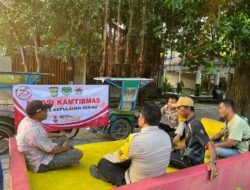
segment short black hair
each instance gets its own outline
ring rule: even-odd
[[[222,103],[226,106],[224,107],[229,107],[234,111],[232,112],[236,112],[236,109],[234,101],[230,99],[224,99],[220,101],[220,105]]]
[[[141,113],[144,118],[145,118],[146,122],[150,125],[158,125],[161,119],[161,112],[159,106],[156,105],[152,103],[149,103],[145,104],[142,108]]]
[[[169,96],[168,94],[168,100],[171,99],[175,99],[177,102],[179,98],[178,96],[174,94],[170,94]]]

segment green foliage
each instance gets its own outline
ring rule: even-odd
[[[56,54],[60,58],[66,62],[69,55],[70,55],[76,58],[86,58],[90,52],[96,54],[100,54],[101,46],[101,33],[99,19],[99,14],[102,7],[102,1],[96,0],[84,0],[68,1],[52,0],[50,5],[54,15],[54,28],[56,29],[60,28],[61,35],[56,35],[56,40],[55,38],[54,43],[47,47],[46,50]]]
[[[163,77],[162,92],[172,92],[173,91],[173,87],[171,85],[168,81],[167,77]]]
[[[195,94],[195,90],[190,88],[183,88],[181,94],[181,96],[190,96]]]
[[[213,73],[216,66],[221,65],[228,65],[233,66],[243,58],[246,59],[250,54],[249,47],[250,37],[249,24],[250,22],[249,17],[250,15],[249,10],[250,2],[245,0],[234,1],[230,0],[213,1],[209,0],[205,1],[179,0],[165,0],[164,4],[162,21],[166,27],[162,28],[167,32],[164,34],[157,33],[165,43],[166,49],[176,50],[176,51],[180,52],[183,59],[183,64],[189,66],[192,70],[196,70],[200,65],[204,66],[208,73]]]
[[[31,41],[34,37],[39,36],[40,38],[45,40],[50,38],[53,34],[52,27],[53,24],[51,18],[53,18],[53,12],[51,11],[51,7],[47,6],[41,1],[31,1],[23,0],[21,1],[17,1],[13,3],[11,7],[5,8],[1,7],[0,18],[0,44],[6,47],[9,52],[10,52],[18,45],[26,46],[31,45]]]
[[[209,86],[208,81],[205,75],[203,75],[201,79],[200,92],[204,92],[208,93],[208,88]]]
[[[182,81],[181,81],[176,84],[177,88],[176,86],[176,92],[179,94],[181,94],[183,90],[184,86],[184,82]]]
[[[76,58],[86,58],[88,54],[100,54],[101,46],[101,25],[99,16],[103,3],[101,0],[76,0],[72,1],[48,0],[40,1],[16,0],[10,7],[2,9],[0,13],[0,45],[3,46],[11,53],[16,47],[21,45],[25,47],[33,46],[33,38],[38,37],[41,43],[39,44],[38,51],[41,52],[49,52],[54,54],[64,61],[67,61],[68,57],[72,56]]]
[[[223,43],[222,45],[224,45],[223,47],[227,47],[228,48],[224,48],[224,51],[222,55],[225,60],[230,59],[236,62],[242,58],[250,58],[250,50],[249,46],[250,40],[250,16],[245,13],[240,11],[233,14],[227,17],[222,20],[220,28],[219,28],[221,33],[223,34],[225,41],[228,45],[229,46],[225,46]]]
[[[125,39],[128,32],[130,13],[133,12],[133,23],[131,37],[135,45],[129,48],[135,53],[130,57],[135,57],[144,51],[139,39],[144,36],[147,40],[145,44],[154,43],[162,44],[162,49],[157,49],[158,52],[177,51],[183,59],[183,65],[189,66],[192,70],[196,70],[200,65],[204,66],[207,73],[212,73],[216,72],[215,68],[219,65],[233,66],[243,59],[249,59],[250,55],[250,1],[246,0],[222,0],[218,1],[208,0],[156,0],[152,1],[130,0],[126,0],[121,2],[121,21],[125,28],[121,30],[122,35],[121,40],[122,44],[121,49],[124,50]],[[21,0],[14,0],[12,5],[7,9],[0,8],[0,46],[4,47],[9,55],[18,46],[22,46],[26,48],[33,45],[32,41],[37,35],[40,39],[39,52],[49,52],[56,55],[62,60],[67,61],[68,57],[72,56],[76,58],[93,59],[93,57],[100,62],[102,54],[102,38],[104,27],[104,5],[106,1],[100,0],[41,0],[37,1]],[[118,1],[114,0],[109,0],[109,24],[114,28],[117,21],[117,9]],[[147,52],[145,58],[146,59],[151,56],[151,52]],[[156,41],[149,41],[152,39]]]

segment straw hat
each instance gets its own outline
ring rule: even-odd
[[[194,107],[194,103],[192,99],[188,97],[180,97],[177,102],[177,107],[183,106]]]

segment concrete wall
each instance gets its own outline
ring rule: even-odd
[[[27,171],[25,161],[24,156],[18,151],[15,137],[13,137],[9,139],[9,146],[10,164],[10,171],[9,169],[10,177],[10,189],[13,190],[31,190],[30,187],[28,179]]]
[[[196,75],[191,73],[182,73],[181,75],[181,79],[184,83],[184,87],[186,88],[190,88],[195,89],[195,81]],[[166,78],[167,76],[168,81],[172,86],[176,87],[176,83],[178,82],[179,77],[179,73],[174,71],[167,71],[165,74]]]
[[[0,56],[0,71],[4,72],[8,72],[12,71],[11,58],[9,57],[4,56]]]
[[[218,165],[219,176],[212,180],[209,180],[209,173],[206,164],[199,165],[168,174],[157,178],[147,179],[131,184],[123,186],[115,189],[118,190],[178,190],[250,190],[250,174],[249,170],[250,166],[250,152],[244,154],[225,159],[218,160]]]

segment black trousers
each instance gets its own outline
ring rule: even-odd
[[[162,123],[159,123],[159,128],[163,130],[167,133],[168,133],[171,139],[172,142],[173,137],[174,139],[175,133],[175,129],[166,124]],[[182,139],[185,137],[185,132],[183,132],[182,136],[179,138]]]
[[[171,140],[174,136],[175,129],[166,124],[162,123],[159,123],[159,128],[163,130],[167,133],[168,133],[171,138]]]
[[[117,163],[115,164],[103,158],[99,161],[98,166],[98,168],[102,176],[106,178],[108,181],[114,185],[121,186],[126,184],[125,177],[125,172],[130,166],[131,162],[132,161],[128,160],[122,163]]]
[[[189,167],[196,165],[198,164],[194,163],[192,159],[188,157],[183,157],[181,156],[181,152],[179,151],[173,151],[171,154],[170,160],[170,164],[175,167],[181,169]]]

